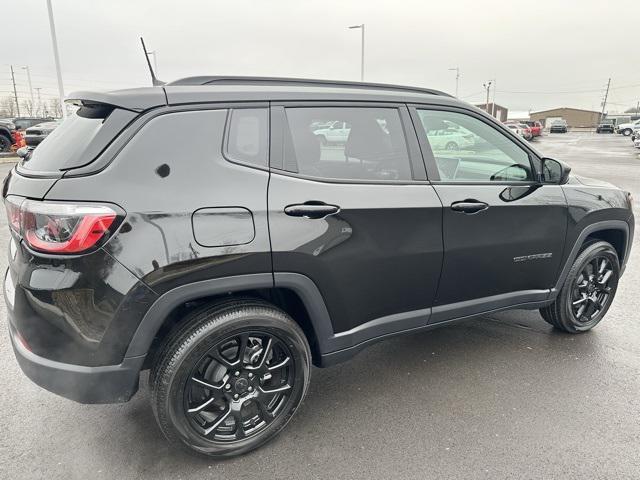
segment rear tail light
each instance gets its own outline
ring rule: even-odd
[[[8,218],[12,229],[22,235],[28,246],[35,250],[46,253],[71,254],[83,252],[95,246],[108,235],[118,217],[118,213],[111,206],[92,204],[76,204],[27,200],[21,202],[15,197],[8,196],[5,200]]]
[[[7,217],[10,228],[16,232],[16,233],[20,234],[20,208],[23,198],[10,196],[5,199],[5,205],[7,213]]]

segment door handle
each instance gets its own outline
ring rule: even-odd
[[[340,211],[340,207],[336,205],[332,205],[321,202],[305,202],[305,203],[286,206],[284,210],[285,214],[296,217],[302,217],[312,219],[320,219],[339,212]]]
[[[468,199],[452,203],[450,208],[455,211],[460,212],[467,214],[474,214],[489,208],[489,206],[487,203],[472,199]]]

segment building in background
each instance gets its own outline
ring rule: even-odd
[[[484,102],[483,104],[475,104],[475,106],[487,112],[492,115],[501,122],[507,121],[508,113],[508,108],[494,103],[489,103],[487,110],[487,106]]]
[[[559,119],[564,119],[567,123],[569,127],[582,127],[593,128],[597,126],[600,120],[601,113],[597,111],[588,110],[564,107],[554,109],[535,112],[530,113],[530,119],[533,121],[540,121],[547,129],[553,121]]]
[[[509,110],[508,113],[508,120],[511,121],[517,121],[521,122],[530,120],[530,112],[528,111],[519,111]]]

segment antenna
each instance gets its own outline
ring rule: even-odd
[[[142,37],[140,37],[140,39],[142,46],[145,58],[150,72],[152,83],[153,86],[161,86],[165,84],[166,83],[156,78],[154,71],[151,65],[151,63],[149,59],[149,54],[146,48],[145,43]]]

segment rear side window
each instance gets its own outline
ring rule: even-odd
[[[290,136],[285,141],[285,169],[307,176],[340,180],[366,180],[385,181],[410,180],[412,176],[406,141],[398,110],[394,108],[337,107],[298,107],[285,109]]]
[[[228,132],[226,155],[230,160],[254,165],[267,168],[268,164],[268,109],[264,108],[257,109],[236,109],[232,110]]]

